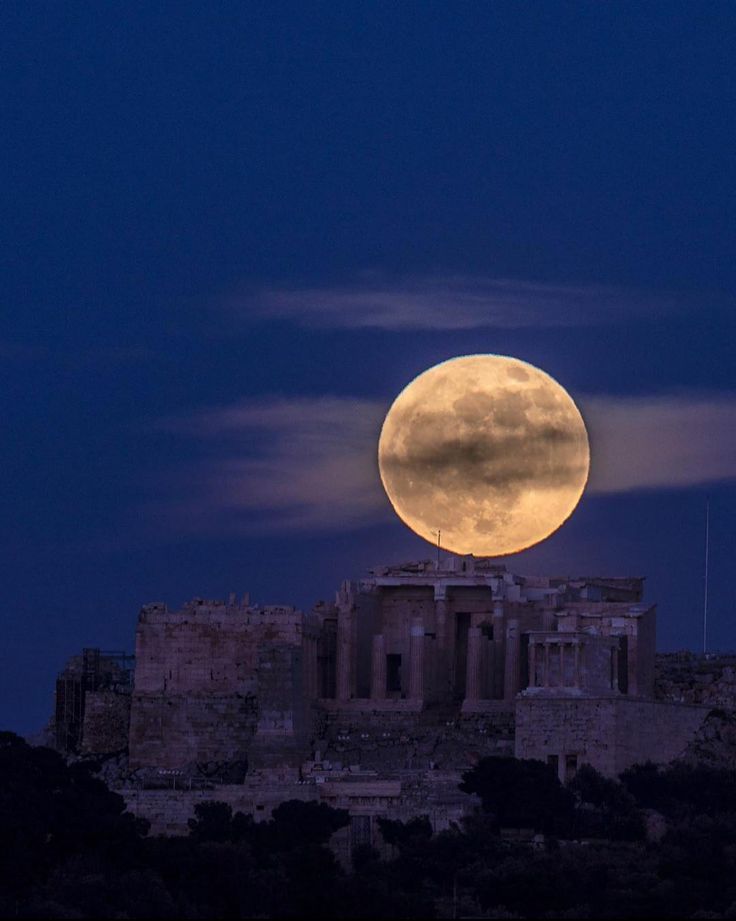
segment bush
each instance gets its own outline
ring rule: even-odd
[[[553,768],[539,761],[500,757],[489,757],[483,759],[470,771],[463,774],[460,789],[468,793],[475,793],[480,797],[484,812],[492,814],[500,827],[519,828],[529,828],[549,834],[565,835],[572,827],[574,796],[561,785]]]

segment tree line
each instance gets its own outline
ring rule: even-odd
[[[480,810],[449,830],[434,834],[427,817],[419,816],[407,822],[379,819],[384,852],[365,845],[353,849],[351,868],[342,867],[328,846],[333,833],[349,824],[348,812],[313,802],[287,801],[260,823],[218,801],[198,804],[187,837],[148,836],[148,824],[126,812],[124,800],[96,777],[94,763],[67,763],[58,753],[0,732],[0,916],[27,918],[501,918],[736,918],[736,772],[683,764],[662,768],[649,764],[635,766],[613,781],[584,765],[565,787],[546,763],[487,757],[462,776],[461,789],[479,796]]]

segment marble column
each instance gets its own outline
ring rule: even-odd
[[[302,641],[302,690],[305,700],[310,701],[316,696],[315,692],[314,671],[313,663],[314,643],[312,636],[308,635],[304,635]]]
[[[520,665],[519,661],[520,647],[520,641],[519,620],[514,618],[508,621],[506,632],[504,682],[504,700],[512,702],[519,690],[519,679]]]
[[[536,687],[536,645],[532,638],[529,640],[528,652],[529,687]]]
[[[387,680],[386,667],[385,638],[383,634],[378,634],[373,637],[372,644],[372,662],[371,685],[371,699],[376,700],[381,700],[385,699],[386,693],[386,684]]]
[[[638,637],[634,634],[628,634],[628,652],[627,656],[628,662],[628,694],[632,696],[638,696],[637,663],[637,641]]]
[[[565,683],[564,660],[565,644],[561,642],[559,644],[559,687],[564,687]]]
[[[447,642],[447,603],[446,594],[437,587],[435,591],[434,601],[435,609],[436,637],[440,647],[444,647]]]
[[[473,702],[481,698],[481,651],[482,635],[480,627],[472,627],[468,629],[467,648],[466,673],[466,682],[465,699]]]
[[[409,698],[417,700],[424,700],[424,624],[420,621],[412,623],[410,635],[409,664]]]
[[[319,662],[318,658],[319,648],[318,638],[314,637],[311,644],[311,659],[312,681],[313,692],[314,698],[319,698],[321,691],[319,677]]]
[[[494,691],[494,659],[495,651],[493,641],[487,637],[483,637],[482,646],[481,673],[482,677],[481,682],[481,695],[483,699],[492,699]]]
[[[346,701],[350,699],[351,695],[352,661],[352,618],[353,612],[349,610],[339,610],[337,624],[336,651],[336,699]]]
[[[448,603],[444,586],[438,585],[435,589],[434,599],[435,611],[436,637],[433,665],[434,675],[433,682],[434,686],[433,691],[438,701],[448,701],[452,699],[451,676],[450,638],[448,632]]]
[[[504,670],[505,664],[504,651],[505,647],[504,626],[504,614],[502,602],[494,603],[492,619],[494,644],[493,677],[493,689],[490,695],[492,699],[504,699]]]

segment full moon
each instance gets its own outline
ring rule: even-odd
[[[382,427],[378,448],[379,469],[384,488],[398,516],[418,535],[436,544],[441,531],[440,546],[455,553],[497,557],[526,549],[548,537],[572,514],[581,497],[588,478],[590,455],[585,423],[575,403],[565,389],[544,371],[516,358],[494,355],[459,356],[430,368],[410,382],[391,405]]]

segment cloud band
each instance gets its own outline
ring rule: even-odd
[[[307,326],[350,329],[421,330],[458,330],[480,328],[542,328],[591,326],[625,322],[634,315],[650,314],[673,309],[671,301],[636,292],[601,286],[559,285],[484,277],[455,276],[420,276],[389,280],[371,279],[350,285],[326,287],[272,287],[231,299],[230,305],[234,311],[250,319],[288,320]]]
[[[163,504],[156,507],[186,531],[221,530],[294,531],[310,529],[346,530],[393,518],[381,486],[376,463],[377,436],[388,405],[381,401],[332,397],[313,398],[252,400],[161,423],[159,428],[194,441],[204,449],[205,458],[169,472],[158,488],[164,488]],[[686,395],[626,398],[592,395],[579,400],[591,438],[591,471],[587,494],[600,495],[659,489],[680,489],[736,478],[736,394],[723,394],[710,397]]]

